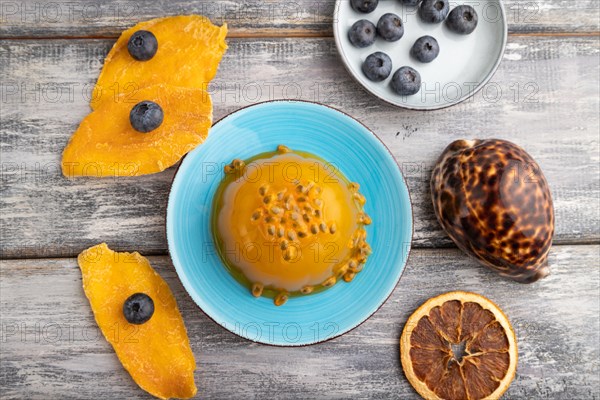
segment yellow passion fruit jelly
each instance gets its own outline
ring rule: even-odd
[[[219,254],[232,275],[256,297],[263,296],[273,298],[276,306],[284,304],[290,296],[307,295],[331,287],[341,279],[349,283],[363,267],[371,250],[367,242],[364,226],[372,222],[363,209],[365,198],[359,191],[359,185],[347,181],[334,166],[308,153],[292,151],[281,144],[276,151],[260,154],[245,161],[236,159],[224,168],[225,176],[218,189],[213,204],[212,227]]]

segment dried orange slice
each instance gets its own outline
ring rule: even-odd
[[[146,87],[139,90],[133,98],[123,94],[118,96],[115,102],[106,102],[85,117],[65,148],[61,164],[63,173],[66,177],[81,176],[135,176],[160,172],[178,162],[180,158],[205,140],[212,123],[212,102],[208,93],[201,89],[183,88],[160,84]],[[143,100],[150,100],[160,105],[164,112],[164,120],[158,128],[148,133],[137,132],[131,125],[129,118],[130,111],[135,104]]]
[[[111,250],[103,243],[83,251],[77,259],[82,273],[84,290],[89,301],[96,320],[103,334],[113,347],[120,361],[138,385],[147,392],[162,399],[193,397],[197,391],[194,381],[194,372],[196,365],[183,320],[178,309],[176,301],[168,285],[153,269],[146,258],[137,253],[119,253]],[[123,315],[123,304],[128,297],[136,293],[145,293],[154,301],[154,313],[148,321],[139,325],[130,324]]]
[[[219,27],[212,24],[208,18],[200,15],[189,15],[159,18],[142,22],[123,32],[105,59],[104,66],[93,91],[91,105],[94,110],[104,101],[114,99],[114,95],[125,94],[136,96],[136,92],[147,86],[160,83],[176,86],[206,89],[208,84],[215,75],[220,61],[227,48],[225,40],[227,33],[227,24]],[[146,61],[136,61],[128,52],[127,44],[132,34],[139,30],[151,31],[158,40],[158,49],[154,57]]]
[[[516,338],[510,322],[498,306],[485,297],[474,293],[454,291],[429,299],[410,316],[403,331],[400,342],[402,366],[409,381],[418,393],[425,399],[466,400],[497,399],[507,390],[515,375],[518,356]]]

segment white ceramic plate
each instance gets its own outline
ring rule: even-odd
[[[377,8],[372,12],[367,14],[354,11],[350,4],[350,0],[336,0],[334,16],[334,34],[338,50],[347,69],[356,80],[374,95],[387,102],[400,107],[419,110],[434,110],[454,105],[472,96],[486,84],[497,69],[503,55],[507,38],[507,25],[505,11],[501,0],[451,0],[450,11],[456,6],[465,4],[473,7],[478,15],[478,25],[474,32],[469,35],[461,35],[451,32],[444,22],[437,24],[422,23],[416,7],[404,6],[400,0],[380,0]],[[396,42],[388,42],[378,37],[373,45],[362,49],[354,47],[348,39],[348,31],[355,22],[361,19],[367,19],[376,25],[380,17],[386,13],[393,13],[399,16],[404,24],[404,36]],[[401,96],[393,92],[389,85],[394,71],[403,66],[411,66],[420,73],[422,81],[421,91],[412,96]],[[389,55],[393,62],[392,74],[383,82],[371,82],[363,73],[361,67],[367,56],[376,51],[381,51]],[[410,56],[410,49],[418,38],[425,35],[433,36],[439,42],[440,52],[435,60],[427,64],[421,63]]]

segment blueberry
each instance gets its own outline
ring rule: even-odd
[[[430,36],[423,36],[416,41],[411,49],[410,53],[413,57],[419,61],[424,63],[428,63],[434,60],[438,55],[440,50],[438,43],[436,39]]]
[[[391,87],[397,94],[405,96],[409,95],[413,95],[417,93],[420,89],[421,83],[421,79],[420,75],[417,71],[412,68],[407,66],[403,66],[397,70],[394,74],[390,83]]]
[[[142,324],[148,321],[152,316],[154,312],[154,302],[149,296],[143,293],[135,293],[128,298],[124,303],[123,308],[123,314],[127,321],[133,324]]]
[[[467,5],[462,5],[453,9],[450,13],[446,22],[448,28],[452,31],[459,34],[468,34],[472,33],[475,29],[477,25],[478,21],[478,16],[475,10],[471,6]]]
[[[158,128],[162,124],[164,115],[162,108],[157,103],[150,101],[142,101],[133,107],[130,113],[130,122],[133,128],[139,132],[146,133]]]
[[[423,0],[420,6],[419,11],[420,16],[423,21],[427,23],[440,23],[445,19],[448,14],[449,10],[449,0]]]
[[[415,6],[422,0],[401,0],[402,4],[409,6]]]
[[[140,30],[133,33],[130,38],[128,42],[128,50],[131,56],[135,59],[139,61],[146,61],[151,59],[156,54],[158,47],[158,42],[155,36],[150,31]]]
[[[379,82],[384,80],[390,75],[392,67],[392,62],[389,56],[382,52],[376,52],[369,55],[364,62],[362,66],[362,70],[369,80],[376,82]]]
[[[378,5],[379,0],[351,0],[350,3],[353,9],[356,11],[364,13],[369,13],[375,10]]]
[[[391,13],[385,13],[379,20],[377,24],[377,32],[384,40],[392,42],[399,40],[403,36],[404,32],[404,28],[403,23],[400,17],[395,14]]]
[[[376,34],[376,28],[374,24],[367,20],[362,20],[356,21],[349,30],[348,37],[351,43],[355,46],[361,48],[367,47],[371,45],[375,42]]]

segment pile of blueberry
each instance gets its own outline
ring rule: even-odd
[[[440,23],[446,20],[446,26],[453,32],[460,34],[471,34],[475,29],[478,22],[477,12],[470,5],[461,5],[456,7],[450,12],[449,0],[398,0],[407,6],[419,7],[418,14],[424,23]],[[404,26],[400,17],[392,13],[385,13],[379,20],[376,27],[370,20],[362,19],[354,23],[348,33],[349,40],[355,47],[364,48],[373,44],[378,36],[387,41],[394,42],[402,38],[404,34]],[[403,96],[416,94],[421,88],[421,78],[419,73],[414,69],[408,66],[402,66],[392,76],[390,86],[396,93]],[[392,70],[392,62],[389,56],[382,52],[374,52],[367,57],[362,66],[363,72],[368,79],[375,82],[381,82],[389,76]],[[432,62],[439,54],[440,48],[436,39],[430,36],[423,36],[417,40],[411,48],[410,55],[419,62],[426,63]],[[351,6],[356,12],[369,13],[375,10],[380,0],[350,0]]]

